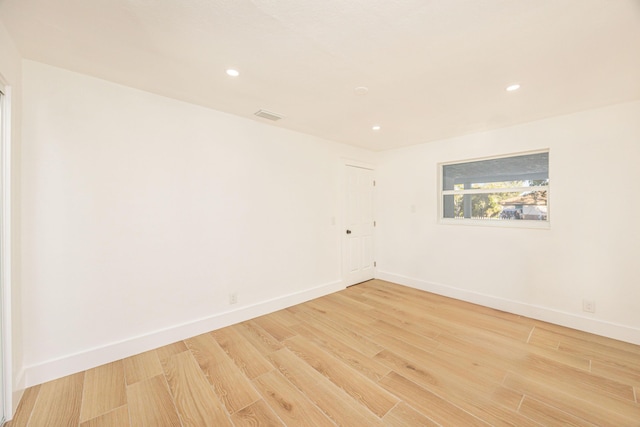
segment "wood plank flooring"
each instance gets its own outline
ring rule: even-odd
[[[89,427],[188,426],[590,426],[640,426],[640,347],[381,281],[373,280],[325,297],[28,389],[9,427],[74,426]]]

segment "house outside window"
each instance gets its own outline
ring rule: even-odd
[[[549,225],[549,151],[542,151],[476,160],[440,164],[440,219],[442,223],[500,224],[507,225],[544,227]]]

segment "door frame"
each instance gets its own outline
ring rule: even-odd
[[[11,226],[11,212],[12,208],[11,197],[11,121],[11,88],[0,74],[0,91],[3,95],[0,99],[2,111],[0,129],[0,294],[2,303],[0,307],[0,313],[2,324],[0,332],[1,370],[1,395],[3,410],[0,415],[4,421],[11,419],[13,414],[12,359],[12,350],[11,303],[12,299],[11,286],[11,265],[12,261]]]
[[[346,183],[346,167],[354,167],[364,169],[372,170],[375,179],[375,165],[370,163],[360,161],[351,159],[343,158],[341,164],[341,172],[340,170],[342,194],[341,200],[342,208],[340,234],[340,252],[341,274],[341,280],[346,288],[347,271],[347,267],[345,262],[347,246],[347,239],[345,235],[347,216],[347,203],[348,191]],[[372,242],[373,246],[372,250],[375,258],[376,249],[375,228],[374,229]],[[375,218],[375,192],[374,190],[372,203],[373,215]],[[373,273],[375,279],[378,270],[377,269],[374,262]]]

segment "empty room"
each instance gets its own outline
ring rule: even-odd
[[[630,190],[640,179],[640,0],[159,0],[0,0],[0,342],[1,424],[10,427],[271,426],[640,426],[640,199]]]

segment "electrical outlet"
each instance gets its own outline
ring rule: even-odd
[[[586,312],[591,313],[595,313],[595,301],[591,300],[583,299],[583,311]]]
[[[236,304],[238,300],[237,293],[234,292],[229,294],[229,304]]]

